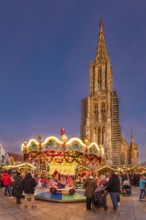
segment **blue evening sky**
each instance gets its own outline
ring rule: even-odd
[[[129,142],[131,130],[133,126],[135,137],[135,141],[139,146],[140,160],[146,160],[146,103],[145,99],[146,77],[146,0],[77,0],[1,0],[0,3],[0,108],[0,142],[8,152],[20,152],[20,145],[25,139],[36,138],[39,134],[44,138],[51,135],[60,136],[60,128],[64,127],[69,137],[80,134],[81,110],[80,102],[83,97],[89,95],[89,66],[90,60],[95,58],[99,28],[99,21],[101,16],[103,18],[107,49],[111,59],[114,82],[114,86],[118,93],[120,108],[120,124],[125,137]]]

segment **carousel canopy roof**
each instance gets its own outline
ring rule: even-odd
[[[27,153],[43,151],[45,152],[46,151],[77,151],[83,153],[86,151],[87,154],[91,154],[103,156],[104,152],[103,146],[98,146],[95,142],[89,143],[91,144],[86,144],[80,139],[76,137],[74,137],[70,139],[65,141],[65,142],[53,136],[49,136],[51,137],[46,138],[44,142],[38,142],[38,141],[34,139],[30,139],[27,143],[26,141],[22,144],[21,149],[22,152],[27,154]]]

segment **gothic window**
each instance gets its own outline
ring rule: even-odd
[[[96,126],[93,131],[94,135],[94,142],[97,142],[97,131]]]
[[[106,119],[106,114],[105,103],[103,102],[101,106],[101,118],[104,123]]]
[[[98,128],[98,143],[100,146],[101,142],[101,130],[102,129]]]
[[[98,104],[95,104],[94,115],[95,122],[96,121],[98,121]]]
[[[104,146],[105,138],[105,128],[103,126],[102,131],[102,143]]]
[[[102,71],[101,66],[98,71],[98,89],[99,91],[102,90]]]

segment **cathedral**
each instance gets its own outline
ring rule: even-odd
[[[117,93],[113,86],[113,77],[111,65],[109,56],[107,51],[105,39],[104,29],[102,20],[100,20],[100,28],[98,37],[98,41],[95,58],[93,61],[90,61],[89,80],[90,80],[89,87],[89,96],[81,100],[81,121],[80,136],[82,140],[87,140],[90,142],[96,142],[99,146],[104,148],[105,157],[104,162],[107,165],[113,165],[117,166],[122,165],[134,165],[138,164],[138,147],[134,140],[133,128],[131,132],[131,137],[129,143],[122,134],[119,121],[119,103]]]

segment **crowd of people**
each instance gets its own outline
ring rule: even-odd
[[[0,187],[4,186],[4,198],[16,198],[16,203],[20,205],[23,197],[24,199],[23,205],[26,209],[30,199],[32,208],[37,207],[34,205],[35,197],[34,195],[36,186],[41,189],[48,189],[54,186],[60,188],[65,188],[67,185],[74,188],[81,187],[85,189],[86,203],[86,209],[91,211],[91,206],[93,199],[94,192],[98,189],[103,189],[106,194],[109,193],[112,203],[114,212],[116,211],[120,202],[120,195],[124,186],[129,186],[131,190],[131,186],[139,186],[140,190],[139,199],[140,201],[144,200],[146,183],[146,175],[136,174],[117,174],[113,171],[106,174],[102,174],[98,177],[93,175],[91,172],[87,173],[79,174],[74,177],[69,175],[62,175],[56,170],[54,170],[54,173],[48,177],[44,174],[41,175],[35,174],[32,175],[31,172],[26,172],[25,176],[20,174],[20,172],[11,172],[6,171],[0,174]],[[105,199],[104,209],[107,210],[107,204]]]
[[[109,192],[113,206],[113,211],[116,211],[118,207],[118,203],[120,200],[120,177],[119,179],[118,174],[117,176],[113,170],[108,176],[105,175],[101,175],[100,178],[94,178],[91,173],[88,178],[84,181],[83,186],[84,189],[85,187],[86,204],[86,208],[87,210],[91,210],[91,205],[93,200],[93,196],[96,189],[98,188],[106,191]],[[105,210],[107,210],[107,203],[105,198],[103,206],[104,205]],[[100,194],[101,196],[103,195],[101,194]]]
[[[29,171],[22,179],[22,177],[19,171],[14,173],[6,171],[4,171],[4,172],[0,177],[1,186],[5,187],[4,188],[4,198],[8,198],[7,197],[11,199],[15,197],[16,198],[16,202],[17,204],[21,204],[21,199],[24,198],[24,207],[27,208],[27,204],[28,198],[29,197],[31,201],[31,208],[35,208],[34,203],[34,196],[35,188],[37,185],[37,184],[31,173]]]
[[[34,195],[35,189],[36,187],[40,189],[41,190],[45,189],[49,189],[53,187],[60,189],[61,188],[65,188],[66,186],[75,188],[77,187],[76,182],[82,184],[82,181],[79,174],[76,178],[76,181],[73,176],[67,175],[60,175],[60,174],[56,169],[52,175],[48,176],[44,173],[40,174],[34,173],[36,174],[31,174],[31,172],[27,172],[25,175],[22,173],[14,171],[7,171],[7,170],[2,173],[0,173],[0,187],[4,187],[4,198],[16,198],[16,203],[21,205],[22,201],[21,203],[22,198],[24,198],[24,207],[27,208],[27,201],[30,200],[31,202],[31,207],[34,208],[34,200],[35,202]]]
[[[91,204],[93,201],[94,196],[95,192],[96,192],[100,190],[104,191],[103,196],[108,193],[109,193],[112,202],[113,208],[112,212],[116,212],[118,208],[118,205],[120,205],[120,195],[123,194],[131,195],[132,194],[131,190],[132,186],[139,186],[140,189],[139,198],[140,201],[144,200],[144,197],[146,193],[145,188],[146,190],[146,174],[133,174],[121,173],[117,174],[116,172],[112,171],[109,173],[100,175],[100,177],[95,177],[90,173],[83,183],[83,188],[85,188],[86,204],[86,208],[87,210],[91,210]],[[104,204],[101,205],[103,205],[105,210],[107,210],[107,202],[105,198],[104,200]],[[98,195],[102,196],[102,193]],[[97,196],[96,198],[96,203],[97,201]]]

